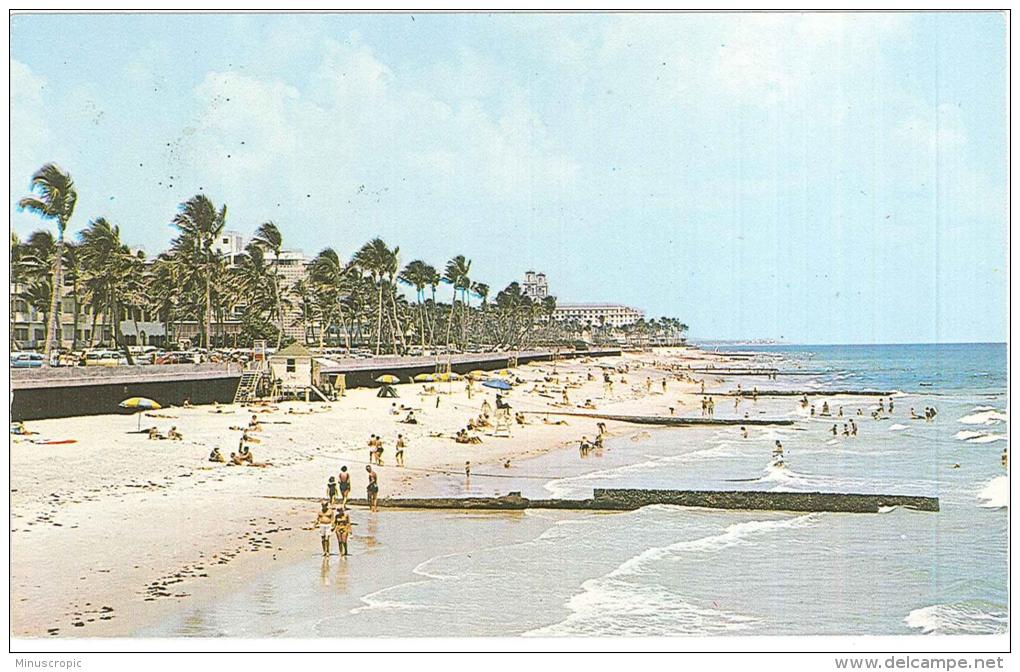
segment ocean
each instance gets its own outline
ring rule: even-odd
[[[1005,344],[864,346],[733,346],[730,351],[754,352],[752,363],[803,373],[776,379],[730,377],[720,386],[707,374],[706,388],[866,389],[895,390],[892,418],[873,420],[877,397],[811,397],[818,411],[827,400],[835,417],[814,417],[792,397],[746,399],[736,408],[732,397],[716,397],[716,417],[782,417],[796,420],[792,427],[753,427],[745,440],[736,427],[641,428],[609,441],[603,454],[581,459],[575,450],[558,450],[514,465],[517,479],[473,478],[470,488],[454,476],[432,479],[438,493],[488,495],[517,490],[534,497],[588,497],[594,487],[798,490],[939,496],[942,510],[934,514],[893,507],[876,514],[737,512],[657,506],[621,513],[545,511],[474,513],[404,511],[354,512],[356,541],[348,560],[314,558],[318,540],[309,537],[309,559],[259,575],[250,587],[198,606],[184,606],[176,616],[135,634],[149,636],[305,637],[802,635],[991,634],[1007,631],[1008,480],[999,458],[1007,443],[1007,353]],[[786,469],[770,467],[772,445],[778,438],[785,448]],[[934,406],[939,412],[934,422],[910,419],[910,410]],[[860,428],[857,436],[843,437],[842,426],[852,418]]]

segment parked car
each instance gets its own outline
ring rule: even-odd
[[[91,351],[85,353],[85,366],[118,366],[127,363],[125,358],[121,353],[113,351]]]
[[[46,360],[43,354],[33,352],[19,352],[10,354],[10,364],[11,368],[41,368]]]

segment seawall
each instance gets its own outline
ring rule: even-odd
[[[242,373],[241,365],[235,363],[213,364],[191,364],[101,367],[46,367],[35,369],[11,369],[11,419],[17,421],[129,412],[118,408],[119,401],[136,396],[154,399],[164,406],[182,405],[186,399],[195,405],[232,402]],[[438,365],[436,357],[344,359],[322,367],[323,372],[344,374],[349,388],[379,385],[373,380],[383,373],[392,373],[406,380],[420,373],[433,373]],[[477,369],[489,371],[505,368],[514,357],[521,364],[588,357],[618,356],[621,350],[559,352],[545,351],[529,351],[518,353],[486,353],[455,355],[438,361],[444,366],[449,360],[453,372],[464,373]]]

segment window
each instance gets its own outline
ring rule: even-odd
[[[45,329],[35,329],[34,331],[35,337],[34,335],[34,340],[40,342],[45,340]]]
[[[27,341],[29,336],[29,332],[28,328],[20,327],[14,328],[15,340],[20,341]]]
[[[296,373],[296,359],[286,359],[286,373]]]

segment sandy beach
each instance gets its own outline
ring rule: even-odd
[[[319,549],[313,526],[317,505],[302,498],[323,496],[327,479],[346,464],[353,475],[353,497],[364,497],[369,435],[378,433],[385,443],[384,466],[378,468],[382,497],[425,496],[435,492],[429,481],[442,472],[462,475],[465,461],[471,460],[474,480],[484,494],[505,494],[506,481],[485,474],[514,474],[514,462],[595,437],[595,419],[570,417],[565,425],[545,424],[537,411],[571,410],[590,398],[599,411],[640,414],[700,415],[699,384],[679,381],[668,367],[728,362],[722,357],[695,350],[675,349],[590,360],[525,365],[513,371],[522,381],[506,398],[515,411],[526,412],[527,425],[513,425],[511,437],[493,437],[491,427],[478,432],[481,444],[457,444],[452,435],[479,413],[484,399],[494,404],[495,392],[476,383],[470,400],[464,382],[436,383],[440,395],[423,394],[425,385],[398,385],[399,399],[378,398],[374,389],[354,389],[334,404],[282,402],[273,409],[226,406],[165,409],[142,418],[142,427],[156,426],[164,433],[175,425],[184,435],[183,441],[151,440],[138,432],[136,416],[112,415],[29,422],[38,437],[11,437],[12,632],[15,636],[106,637],[129,635],[183,607],[258,580],[259,573]],[[254,411],[264,427],[252,449],[256,460],[273,463],[267,468],[231,467],[206,461],[213,446],[227,455],[236,448],[241,432],[230,428],[246,425]],[[628,373],[613,373],[613,392],[605,399],[600,365],[627,367]],[[406,468],[394,467],[394,442],[399,432],[407,437]],[[390,414],[393,403],[413,408],[420,424],[402,424],[406,412]],[[33,438],[74,439],[77,443],[48,446],[28,442]],[[608,422],[610,436],[637,430],[634,425]],[[566,384],[572,407],[560,406],[562,386]],[[723,390],[710,376],[709,389]],[[534,391],[536,384],[547,386],[544,394]],[[360,544],[356,528],[351,548]]]

